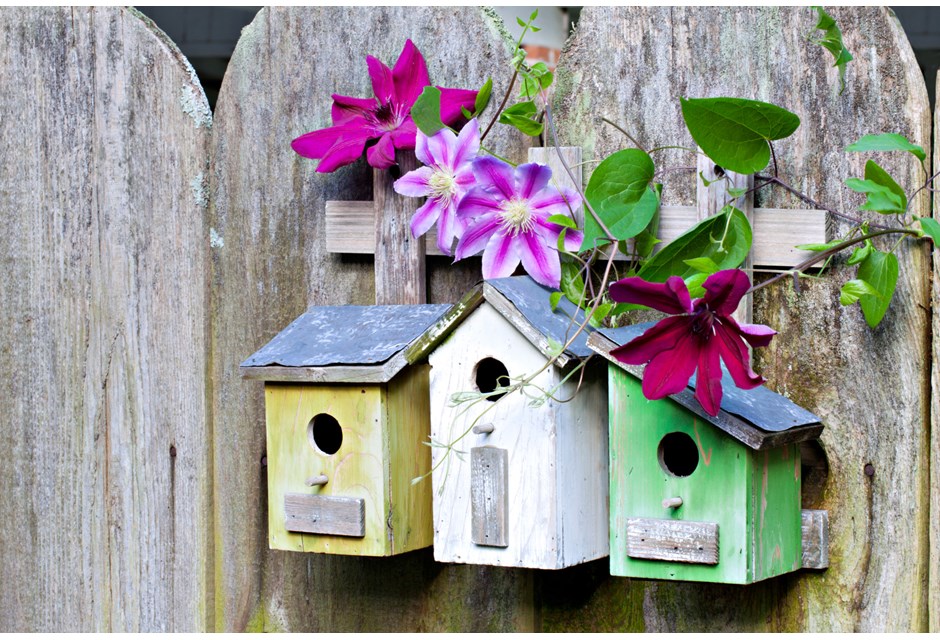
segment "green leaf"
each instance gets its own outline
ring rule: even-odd
[[[473,113],[468,110],[465,106],[461,106],[461,112],[463,116],[467,119],[471,119],[473,117]]]
[[[611,311],[614,307],[614,303],[604,303],[599,305],[591,315],[589,319],[589,324],[596,328],[602,326],[603,322],[608,316]]]
[[[562,262],[561,267],[560,289],[569,300],[577,306],[584,307],[587,301],[583,300],[584,296],[585,285],[581,273],[581,269],[580,265],[572,262]]]
[[[903,135],[892,133],[885,133],[881,134],[864,136],[854,143],[846,147],[846,151],[858,152],[883,151],[907,151],[916,157],[923,163],[926,159],[926,155],[924,149],[917,145],[912,144]]]
[[[635,236],[633,252],[640,260],[644,260],[651,255],[656,245],[663,241],[656,237],[659,229],[660,213],[660,208],[657,207],[656,212],[645,229]],[[657,195],[657,199],[661,202],[663,187],[662,183],[657,183],[652,186]],[[621,252],[626,253],[625,247]]]
[[[862,246],[856,247],[847,262],[848,265],[854,265],[862,262],[868,258],[874,248],[874,247],[870,240],[867,240]]]
[[[697,271],[707,274],[712,274],[722,269],[709,257],[699,257],[701,258],[696,258],[684,260],[683,262]]]
[[[940,223],[931,218],[922,217],[916,219],[920,222],[921,228],[925,234],[929,236],[936,246],[940,241]]]
[[[491,78],[488,78],[487,80],[478,92],[475,100],[474,109],[474,114],[479,115],[488,105],[491,98],[493,83]]]
[[[745,215],[735,207],[727,206],[717,214],[702,221],[668,244],[648,260],[636,275],[650,282],[665,282],[668,277],[674,275],[684,278],[696,275],[697,271],[685,263],[686,260],[706,257],[711,259],[721,270],[735,268],[742,264],[750,251],[752,239],[751,227]]]
[[[533,119],[537,112],[537,108],[533,101],[524,101],[511,106],[505,109],[500,115],[499,122],[503,124],[507,124],[514,127],[526,135],[533,136],[539,135],[543,129],[543,124]]]
[[[529,17],[530,22],[535,20],[538,16],[539,11],[540,10],[536,9],[530,14],[530,19]]]
[[[733,198],[738,198],[743,196],[747,193],[748,189],[743,187],[741,188],[727,188],[727,194]]]
[[[441,94],[440,90],[433,86],[426,86],[413,105],[411,109],[411,116],[417,128],[428,136],[433,135],[445,127],[440,117],[441,109]]]
[[[851,178],[845,181],[846,186],[857,192],[866,193],[868,197],[865,203],[860,209],[874,211],[882,214],[905,213],[907,205],[907,199],[903,190],[891,176],[872,160],[868,160],[865,167],[865,179]]]
[[[796,245],[795,248],[800,250],[818,252],[829,250],[842,242],[840,238],[823,244],[815,243]]]
[[[880,251],[875,249],[863,263],[858,267],[858,278],[870,284],[875,291],[873,295],[863,295],[859,301],[866,321],[871,328],[876,327],[882,320],[889,306],[895,291],[899,274],[899,266],[897,258],[894,254]]]
[[[789,137],[798,127],[801,121],[796,115],[780,107],[764,102],[735,98],[680,99],[683,117],[694,140],[708,157],[725,169],[745,174],[755,173],[767,165],[770,158],[769,141]]]
[[[528,25],[527,24],[521,17],[516,17],[517,23],[520,27],[524,28]]]
[[[558,292],[552,292],[550,295],[550,306],[553,313],[556,309],[563,295],[559,290]]]
[[[844,306],[850,305],[860,300],[862,296],[868,295],[879,296],[878,291],[870,284],[862,279],[854,279],[846,282],[843,286],[840,292],[840,304]]]
[[[548,217],[546,221],[555,224],[572,229],[577,229],[577,225],[575,221],[567,215],[561,214],[555,214]]]
[[[853,58],[849,51],[844,47],[841,31],[832,17],[821,7],[812,7],[818,12],[819,18],[815,29],[824,31],[824,35],[810,40],[823,47],[831,53],[835,59],[834,66],[839,68],[840,89],[839,94],[841,95],[845,88],[845,78],[846,66]]]
[[[584,194],[594,211],[617,240],[625,240],[635,236],[647,228],[659,208],[659,196],[649,185],[656,169],[649,155],[638,149],[629,149],[616,152],[603,160],[594,170]],[[606,235],[588,210],[585,217],[584,239],[581,250],[592,249],[597,241]],[[598,244],[607,244],[606,240]]]
[[[689,291],[690,297],[693,299],[704,297],[705,293],[703,286],[704,282],[711,275],[707,273],[698,273],[684,279],[684,281]]]

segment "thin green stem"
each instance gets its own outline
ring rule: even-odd
[[[622,133],[639,149],[647,153],[643,146],[628,132],[623,128],[621,126],[605,117],[602,117],[602,121],[612,126]]]

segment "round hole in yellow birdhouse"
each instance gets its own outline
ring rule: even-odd
[[[336,453],[342,445],[343,437],[342,428],[338,422],[333,416],[323,413],[313,417],[308,424],[308,439],[311,445],[324,454],[331,455]]]

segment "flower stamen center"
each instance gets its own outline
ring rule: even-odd
[[[429,178],[428,183],[433,198],[448,201],[452,199],[456,192],[456,177],[451,173],[442,169],[436,169]]]
[[[378,127],[387,131],[393,131],[401,125],[403,118],[399,109],[391,102],[383,104],[372,113]]]
[[[513,198],[503,204],[500,216],[504,226],[511,230],[512,234],[525,233],[531,231],[535,225],[532,213],[529,207],[528,201],[524,199]]]

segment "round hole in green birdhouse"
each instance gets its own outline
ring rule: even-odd
[[[697,467],[699,459],[699,451],[694,441],[688,434],[680,432],[672,432],[664,436],[660,442],[658,449],[658,456],[660,465],[665,472],[675,477],[685,477],[691,475]]]
[[[499,387],[507,387],[510,383],[508,370],[502,362],[492,357],[487,357],[478,362],[474,371],[474,377],[476,388],[482,393],[490,393],[494,391]],[[494,402],[506,394],[504,393],[487,396],[488,401]]]
[[[308,424],[308,439],[315,448],[325,454],[330,455],[335,454],[339,449],[342,443],[343,438],[342,429],[337,420],[332,416],[328,414],[317,414]]]

